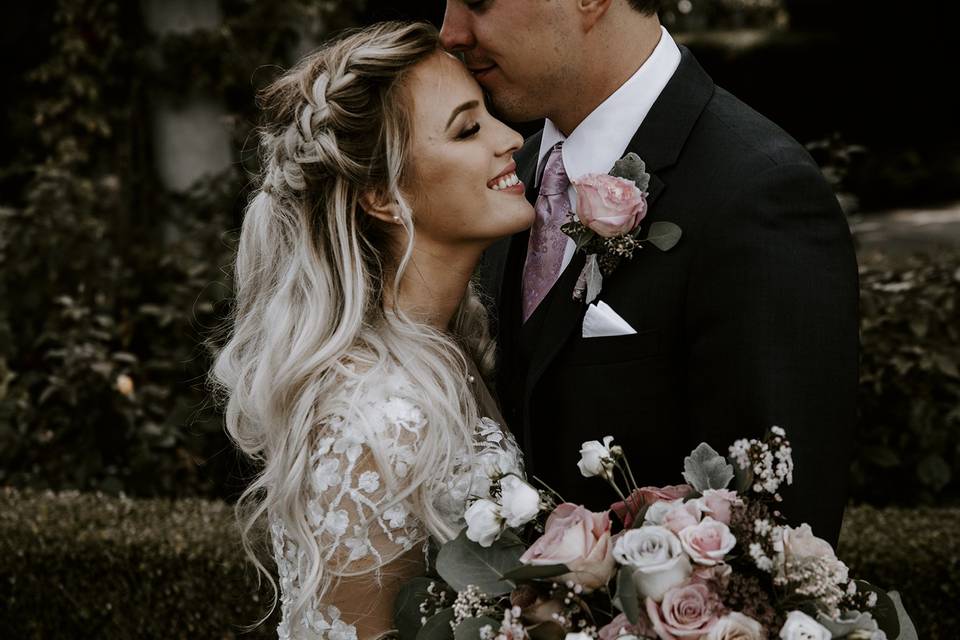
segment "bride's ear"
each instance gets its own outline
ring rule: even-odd
[[[402,220],[400,205],[395,199],[390,198],[387,194],[377,191],[367,191],[360,195],[359,201],[361,208],[368,214],[384,222],[391,224],[401,224]]]

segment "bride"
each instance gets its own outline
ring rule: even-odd
[[[486,312],[470,280],[483,250],[499,238],[529,227],[535,214],[515,176],[512,157],[523,138],[486,112],[482,92],[460,61],[442,51],[436,30],[426,23],[381,23],[344,37],[312,54],[262,92],[262,182],[246,209],[235,268],[236,297],[229,337],[210,373],[226,402],[227,429],[239,448],[258,463],[260,471],[237,503],[245,548],[258,570],[275,583],[255,555],[251,533],[264,515],[280,579],[280,638],[375,638],[392,630],[393,600],[404,581],[423,572],[426,539],[449,540],[462,529],[466,498],[485,495],[496,474],[523,473],[519,454],[485,385],[494,363]]]

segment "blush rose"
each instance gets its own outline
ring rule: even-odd
[[[572,182],[577,194],[577,216],[582,224],[601,236],[608,238],[627,233],[635,229],[646,215],[647,207],[645,195],[632,180],[612,176],[608,174],[588,174]]]
[[[581,506],[563,502],[547,518],[543,535],[532,544],[520,558],[522,563],[530,565],[541,565],[564,564],[570,569],[570,573],[557,577],[557,581],[571,580],[581,585],[588,592],[606,584],[612,576],[615,566],[609,514],[591,512]]]

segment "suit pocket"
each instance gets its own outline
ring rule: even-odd
[[[557,358],[557,362],[572,366],[583,365],[609,364],[641,359],[659,354],[661,350],[661,329],[650,329],[627,335],[591,337],[585,338],[578,336],[573,339],[566,348],[561,350]]]

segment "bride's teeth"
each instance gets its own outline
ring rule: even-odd
[[[501,190],[515,185],[519,183],[519,179],[515,173],[509,175],[502,178],[490,188],[496,190]]]

